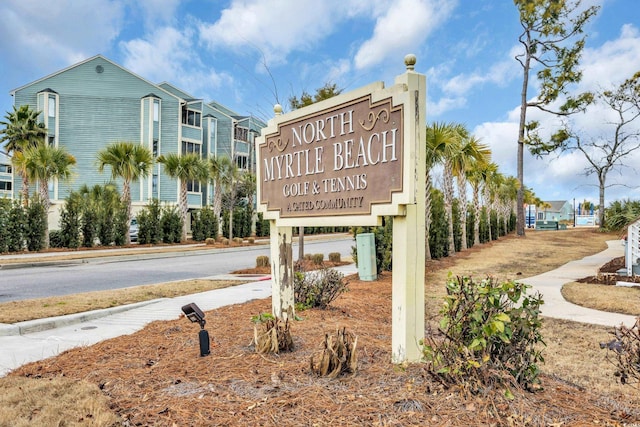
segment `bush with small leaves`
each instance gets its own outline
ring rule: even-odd
[[[210,238],[210,237],[205,239],[205,244],[209,246],[214,245],[215,245],[216,241],[214,238]]]
[[[338,263],[341,262],[341,254],[338,252],[333,252],[328,254],[329,261],[330,261],[334,263]]]
[[[323,309],[328,307],[339,295],[347,290],[347,285],[343,274],[334,269],[328,268],[323,268],[316,271],[306,273],[298,272],[294,273],[294,296],[297,307],[303,308],[310,308],[317,307]]]
[[[538,362],[544,362],[540,347],[544,343],[541,333],[540,305],[544,304],[540,295],[526,293],[530,286],[510,280],[500,283],[492,277],[478,283],[467,277],[452,278],[451,274],[446,285],[447,293],[441,313],[443,317],[439,325],[444,339],[438,341],[432,335],[425,339],[423,352],[431,373],[442,381],[464,387],[474,392],[492,384],[508,385],[513,379],[523,387],[531,390],[538,382],[539,371]]]
[[[311,258],[313,264],[318,265],[322,265],[324,261],[324,254],[318,253],[320,254],[313,254]]]

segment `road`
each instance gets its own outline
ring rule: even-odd
[[[117,289],[135,286],[206,277],[229,273],[241,269],[255,267],[256,257],[262,255],[269,255],[268,245],[252,247],[166,253],[160,254],[86,259],[81,261],[71,261],[27,268],[8,269],[0,271],[0,302],[6,302],[102,290]],[[345,237],[341,239],[308,241],[304,242],[305,254],[323,253],[326,259],[330,252],[340,252],[342,259],[351,256],[351,246],[356,245],[352,238]],[[297,258],[297,245],[294,241],[293,255]]]

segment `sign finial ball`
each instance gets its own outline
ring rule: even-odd
[[[277,115],[281,115],[283,110],[282,106],[279,104],[275,104],[273,108],[274,113]]]
[[[416,57],[416,55],[412,54],[407,54],[404,59],[404,60],[407,70],[414,70],[415,65],[417,60]]]

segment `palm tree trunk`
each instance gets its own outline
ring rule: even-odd
[[[49,227],[48,223],[50,206],[50,201],[48,187],[48,181],[44,181],[40,183],[39,191],[45,214],[45,219],[44,224],[45,228],[44,233],[44,249],[49,249]]]
[[[121,201],[125,204],[127,212],[127,231],[125,234],[125,242],[128,246],[131,242],[130,236],[128,231],[131,223],[132,209],[130,183],[128,180],[124,180],[123,184],[122,197]]]
[[[443,175],[444,203],[446,216],[447,216],[449,236],[448,237],[448,256],[453,256],[455,253],[455,246],[453,222],[452,208],[453,198],[454,196],[453,179],[451,172],[451,163],[447,160],[445,164]]]
[[[474,225],[473,229],[474,233],[474,246],[479,245],[480,243],[479,233],[480,215],[480,205],[479,188],[478,184],[473,186],[473,199],[472,201],[474,209]]]
[[[458,192],[460,203],[460,219],[462,235],[461,248],[463,251],[468,249],[467,240],[467,202],[466,187],[467,181],[464,172],[460,172],[459,176],[457,178]]]
[[[490,190],[487,184],[485,182],[484,187],[484,192],[483,190],[484,196],[484,206],[486,207],[487,211],[488,238],[488,242],[492,241],[491,218],[491,214],[492,204],[490,198]]]
[[[22,203],[24,207],[27,207],[29,203],[29,180],[26,174],[27,173],[22,173],[22,184],[21,193]]]
[[[425,256],[426,260],[431,260],[432,258],[430,250],[429,237],[430,233],[431,215],[431,207],[432,203],[431,196],[432,182],[431,177],[429,172],[427,171],[426,175],[425,186]]]
[[[181,240],[182,242],[186,241],[187,237],[187,220],[188,210],[187,187],[187,183],[185,180],[181,180],[180,185],[180,210],[182,221],[182,227]]]
[[[222,236],[222,221],[221,217],[222,203],[222,191],[220,183],[216,181],[214,189],[213,211],[218,223],[218,236]]]

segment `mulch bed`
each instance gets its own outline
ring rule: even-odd
[[[614,285],[618,282],[638,283],[640,286],[640,276],[629,276],[617,274],[618,271],[626,267],[625,262],[625,256],[614,258],[614,259],[600,267],[596,276],[589,276],[576,281],[580,283],[585,283],[605,285]]]
[[[302,319],[291,325],[296,351],[275,355],[258,355],[252,347],[253,327],[250,317],[271,311],[271,299],[255,300],[244,304],[225,307],[206,313],[207,327],[213,341],[210,356],[199,357],[198,327],[185,319],[153,322],[142,331],[102,342],[89,347],[70,350],[56,357],[21,367],[10,374],[43,379],[62,376],[95,383],[111,399],[113,408],[125,421],[125,425],[184,426],[520,426],[528,425],[598,426],[618,426],[640,422],[640,411],[631,412],[617,401],[625,401],[620,397],[604,397],[560,379],[542,376],[543,390],[534,393],[514,390],[514,400],[505,399],[503,390],[488,390],[475,396],[453,388],[447,388],[432,379],[422,364],[398,366],[391,363],[391,274],[384,274],[378,282],[361,282],[350,276],[349,291],[341,295],[328,310],[311,309],[297,313]],[[358,369],[355,374],[331,379],[317,377],[309,372],[310,357],[321,353],[325,334],[335,332],[339,327],[358,335]]]

